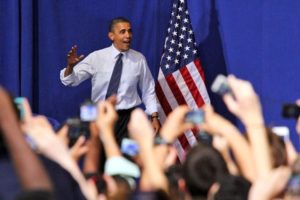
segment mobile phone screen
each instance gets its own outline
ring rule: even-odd
[[[187,113],[185,117],[185,121],[188,122],[195,124],[199,124],[203,123],[204,119],[204,112],[201,110],[194,110],[196,111],[191,111]]]
[[[85,104],[80,107],[80,119],[83,121],[87,122],[91,121],[95,121],[97,117],[97,107],[93,104]]]
[[[139,146],[138,146],[137,142],[131,139],[125,138],[124,137],[121,143],[121,152],[130,156],[134,156],[138,154],[139,150]]]

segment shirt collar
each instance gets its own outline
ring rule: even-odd
[[[111,54],[113,58],[117,58],[120,53],[121,53],[124,55],[122,56],[126,58],[128,54],[128,52],[129,50],[124,52],[120,52],[113,44],[111,45],[112,53]]]

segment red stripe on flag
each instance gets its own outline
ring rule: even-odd
[[[166,79],[169,86],[176,100],[179,105],[185,105],[187,104],[177,84],[177,83],[172,74],[167,76],[166,75]],[[181,144],[181,145],[185,151],[189,148],[189,143],[187,139],[184,134],[178,137],[178,138]]]
[[[202,65],[200,59],[198,59],[198,58],[194,60],[194,63],[198,71],[201,76],[204,83],[205,83],[205,77],[204,72],[202,68]]]
[[[163,91],[159,82],[157,82],[155,88],[157,96],[157,97],[166,116],[171,112],[172,112],[172,109]]]
[[[185,67],[184,67],[180,69],[180,71],[185,82],[196,103],[198,107],[201,107],[204,103],[204,101],[196,85],[196,84],[190,74],[187,68]]]
[[[172,112],[172,109],[163,91],[159,82],[159,80],[156,84],[156,91],[157,97],[159,101],[166,116],[171,112]],[[189,143],[188,143],[187,139],[184,134],[180,136],[179,135],[178,139],[185,152],[187,151],[189,147]]]
[[[190,130],[192,131],[194,136],[195,136],[195,137],[198,142],[198,129],[197,128],[194,128]]]
[[[176,100],[179,105],[185,105],[187,104],[177,84],[177,83],[172,74],[171,74],[167,76],[166,75],[166,79],[169,86]]]

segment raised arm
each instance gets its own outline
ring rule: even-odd
[[[206,105],[202,108],[205,112],[205,118],[204,122],[200,127],[200,129],[204,130],[209,133],[213,135],[219,135],[226,139],[227,142],[232,151],[234,156],[241,171],[242,175],[244,175],[248,180],[253,181],[255,178],[255,170],[253,158],[250,145],[235,126],[230,122],[219,114],[215,113],[211,105]]]
[[[7,94],[0,86],[0,109],[1,107],[0,116],[0,128],[7,147],[9,152],[17,175],[20,181],[21,185],[24,190],[35,190],[40,189],[50,191],[52,191],[52,185],[48,176],[42,164],[35,154],[30,148],[26,142],[17,122],[17,117],[13,110],[12,104],[9,99]]]
[[[230,111],[238,117],[242,121],[245,126],[248,135],[253,157],[254,158],[257,175],[258,177],[267,175],[271,169],[271,162],[270,149],[267,138],[267,134],[262,113],[261,105],[259,99],[252,86],[250,82],[243,80],[237,78],[232,75],[228,76],[228,82],[233,93],[233,96],[229,94],[225,94],[223,98],[225,103]]]
[[[158,190],[160,189],[166,192],[168,191],[167,179],[164,174],[162,169],[157,162],[155,157],[153,145],[154,133],[148,120],[146,116],[142,110],[137,109],[132,112],[129,125],[128,124],[128,129],[131,137],[136,140],[139,145],[140,149],[140,157],[143,163],[143,167],[141,179],[140,183],[141,191],[147,191]]]

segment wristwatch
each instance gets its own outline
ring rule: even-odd
[[[160,120],[160,118],[158,114],[153,114],[155,115],[151,115],[151,121],[155,118],[159,120]]]
[[[154,139],[154,144],[157,145],[172,145],[172,143],[167,141],[158,134]]]

